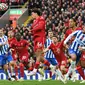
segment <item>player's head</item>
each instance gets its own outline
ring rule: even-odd
[[[31,11],[31,15],[33,19],[34,19],[39,16],[41,15],[41,14],[40,10],[36,9],[34,9]]]
[[[18,41],[22,40],[21,39],[21,34],[20,33],[16,33],[15,36]]]
[[[75,26],[75,21],[72,19],[70,19],[69,22],[69,27],[72,28]]]
[[[58,41],[58,37],[54,35],[52,38],[53,43],[57,43]]]
[[[8,31],[8,37],[12,38],[13,36],[14,38],[14,34],[13,30],[9,30],[11,31]]]
[[[2,37],[4,33],[2,28],[0,28],[0,37]]]
[[[48,37],[51,38],[53,37],[53,33],[50,29],[48,32]]]

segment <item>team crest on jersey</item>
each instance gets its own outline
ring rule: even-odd
[[[83,55],[84,60],[85,59],[85,55]]]

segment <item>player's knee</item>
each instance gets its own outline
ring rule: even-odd
[[[8,65],[4,65],[3,69],[4,67],[4,70],[6,70],[8,69]]]
[[[65,67],[65,65],[61,65],[60,68],[61,71],[64,71]]]
[[[15,65],[15,62],[14,61],[10,61],[10,63],[9,64],[13,66]]]
[[[22,63],[20,63],[19,66],[22,67],[25,65]]]

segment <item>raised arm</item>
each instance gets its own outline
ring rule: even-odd
[[[77,31],[76,31],[72,33],[65,39],[64,44],[64,45],[67,44],[68,41],[74,36],[76,36],[79,31],[78,29]]]

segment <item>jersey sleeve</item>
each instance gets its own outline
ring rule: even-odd
[[[79,31],[78,29],[77,31],[76,31],[72,33],[65,39],[64,44],[65,44],[74,36],[76,36]]]

